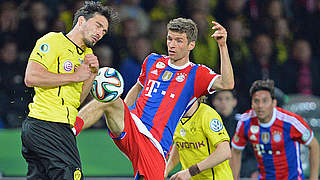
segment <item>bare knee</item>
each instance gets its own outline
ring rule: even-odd
[[[112,102],[107,103],[103,103],[104,105],[103,104],[103,109],[106,114],[112,114],[116,111],[118,111],[122,109],[123,109],[124,112],[124,106],[123,102],[119,97],[118,99]]]

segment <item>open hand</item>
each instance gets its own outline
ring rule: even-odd
[[[218,23],[214,21],[212,21],[213,26],[212,29],[215,30],[214,33],[210,36],[212,37],[217,41],[218,45],[226,45],[227,36],[227,32],[225,28],[221,25]]]

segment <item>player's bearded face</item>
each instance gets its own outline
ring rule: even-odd
[[[108,27],[108,23],[107,19],[103,16],[99,15],[95,15],[95,16],[89,19],[85,22],[84,23],[82,28],[83,28],[82,34],[83,38],[83,41],[86,46],[90,48],[94,48],[92,47],[106,34]]]
[[[255,92],[252,97],[252,107],[256,113],[257,116],[260,121],[264,123],[269,122],[269,120],[271,120],[273,113],[273,109],[276,105],[276,100],[272,99],[271,96],[270,92],[266,90],[261,90],[256,92]]]

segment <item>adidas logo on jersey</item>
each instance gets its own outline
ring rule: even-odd
[[[153,73],[151,74],[158,75],[158,70],[156,69],[150,72]]]

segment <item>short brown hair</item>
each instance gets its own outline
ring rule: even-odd
[[[269,91],[272,99],[275,99],[275,92],[274,81],[269,79],[265,80],[257,80],[254,82],[253,83],[250,89],[250,96],[252,97],[254,93],[258,91],[263,90]]]
[[[75,13],[73,23],[73,27],[75,26],[77,22],[79,17],[82,16],[87,20],[93,17],[97,14],[99,14],[107,18],[109,24],[109,28],[113,27],[112,26],[120,21],[118,14],[113,8],[107,6],[103,6],[101,2],[89,1],[85,1],[85,5],[81,8]]]
[[[182,33],[186,33],[187,37],[189,43],[197,40],[197,36],[198,32],[197,26],[195,22],[193,20],[184,18],[178,18],[171,20],[167,25],[167,30],[170,31],[168,30],[175,32]]]

